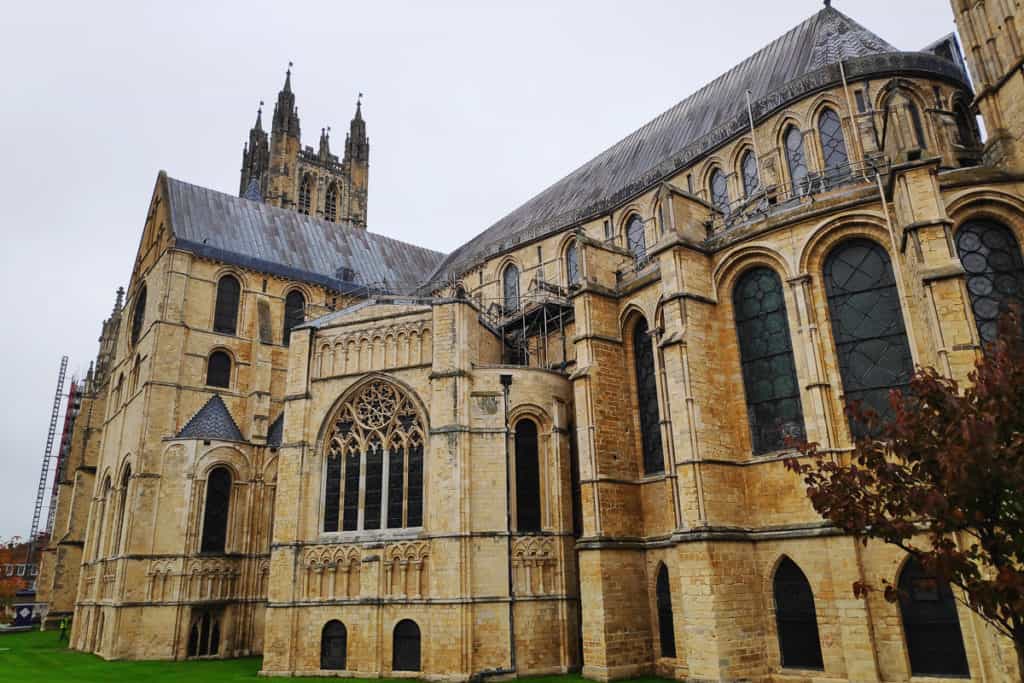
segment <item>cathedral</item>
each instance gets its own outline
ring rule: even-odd
[[[72,617],[71,647],[111,660],[261,657],[264,676],[410,677],[456,681],[573,672],[601,681],[647,675],[694,681],[1004,681],[1017,676],[1013,647],[958,601],[955,592],[893,546],[857,543],[816,516],[798,477],[784,468],[790,437],[805,437],[839,460],[850,457],[853,430],[843,409],[853,399],[886,412],[888,391],[905,385],[917,364],[963,382],[991,338],[999,312],[1024,297],[1024,31],[1009,0],[951,0],[964,50],[952,34],[918,51],[902,51],[825,2],[826,6],[446,255],[369,230],[367,125],[358,103],[339,157],[324,126],[317,149],[303,145],[290,68],[267,133],[259,111],[243,152],[238,197],[158,174],[128,284],[105,321],[59,480],[56,522],[36,586],[52,621]],[[856,581],[897,584],[906,596],[891,604],[878,592],[853,596]]]

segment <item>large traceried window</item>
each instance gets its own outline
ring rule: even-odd
[[[235,335],[237,329],[237,322],[240,297],[240,285],[237,279],[230,275],[224,275],[218,282],[215,306],[213,330],[216,332]]]
[[[748,149],[743,155],[740,163],[743,183],[744,195],[749,198],[758,190],[760,185],[758,165],[754,152]]]
[[[134,307],[133,312],[130,337],[131,345],[134,347],[137,343],[141,333],[146,314],[147,290],[145,283],[140,288]]]
[[[810,585],[802,570],[788,557],[783,559],[776,571],[773,582],[773,596],[782,667],[816,669],[824,669],[813,593]]]
[[[671,658],[676,657],[676,652],[674,630],[674,621],[672,608],[670,582],[667,567],[661,563],[656,580],[656,597],[659,633],[660,657]]]
[[[724,213],[728,211],[729,207],[729,202],[728,183],[725,175],[720,169],[716,169],[710,174],[709,185],[711,202],[715,209]]]
[[[733,291],[734,314],[738,337],[748,416],[754,454],[784,449],[787,437],[799,438],[804,436],[804,423],[781,279],[772,269],[764,267],[758,267],[743,273]]]
[[[209,473],[206,485],[206,496],[204,509],[201,546],[201,553],[224,553],[226,546],[232,479],[230,471],[224,467],[216,467]]]
[[[310,215],[312,190],[312,177],[306,174],[302,179],[300,183],[298,201],[298,208],[300,213]]]
[[[519,287],[520,273],[518,267],[513,264],[507,265],[502,273],[502,282],[503,304],[505,312],[510,313],[519,309]]]
[[[299,290],[292,290],[286,295],[283,325],[282,343],[286,346],[290,344],[290,335],[293,328],[301,324],[305,321],[305,297]]]
[[[849,159],[840,119],[837,113],[831,109],[825,109],[820,114],[818,124],[819,137],[821,146],[826,176],[832,181],[849,173]]]
[[[660,419],[654,360],[653,344],[649,336],[646,321],[639,319],[634,326],[632,338],[636,387],[644,474],[656,474],[664,471],[664,462],[662,452],[662,442],[660,430]]]
[[[626,233],[627,241],[627,249],[637,261],[642,261],[646,259],[646,243],[644,226],[644,222],[638,215],[634,214],[628,221]]]
[[[377,380],[367,384],[341,406],[332,419],[327,447],[323,528],[325,532],[421,527],[423,510],[423,466],[425,431],[412,399],[392,383]]]
[[[808,168],[802,131],[796,125],[790,125],[784,136],[784,143],[789,174],[794,194],[799,194],[803,192],[802,188],[806,183],[808,175]]]
[[[908,384],[913,372],[913,362],[903,320],[899,295],[889,255],[881,245],[868,239],[851,239],[842,243],[829,254],[824,265],[824,280],[834,340],[837,350],[844,395],[846,402],[859,401],[885,419],[893,413],[888,399],[890,390],[903,388]],[[851,420],[850,425],[856,435],[862,434],[862,427]]]
[[[947,676],[968,677],[970,674],[954,596],[948,582],[928,573],[916,559],[911,558],[904,567],[898,582],[901,615],[912,676]]]
[[[1024,263],[1018,243],[1012,232],[1003,225],[989,220],[975,220],[964,224],[956,233],[956,244],[958,255],[966,273],[966,283],[979,336],[983,344],[993,342],[998,337],[998,318],[1015,306],[1024,306]]]
[[[337,219],[337,204],[338,198],[337,183],[331,183],[327,188],[325,196],[325,219],[334,223]]]
[[[515,464],[517,532],[537,532],[541,530],[540,475],[538,439],[538,432],[536,423],[529,419],[522,419],[515,425]]]

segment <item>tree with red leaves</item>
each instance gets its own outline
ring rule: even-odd
[[[813,508],[829,522],[865,543],[871,538],[900,547],[919,561],[926,571],[962,589],[966,605],[1014,642],[1019,670],[1024,681],[1024,438],[1024,342],[1014,317],[1006,316],[998,340],[987,347],[964,389],[932,369],[918,369],[905,392],[891,391],[892,415],[886,420],[854,404],[846,409],[865,435],[857,438],[852,455],[821,454],[816,444],[796,444],[805,459],[788,459],[786,467],[802,476]],[[884,580],[886,598],[894,602],[900,599],[899,590]],[[852,589],[861,597],[872,587],[859,581]]]

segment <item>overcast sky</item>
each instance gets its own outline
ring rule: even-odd
[[[237,192],[241,152],[261,98],[271,110],[290,59],[305,145],[316,145],[322,125],[334,127],[334,152],[339,153],[360,90],[370,139],[369,226],[372,231],[448,252],[539,191],[821,8],[820,1],[717,0],[713,2],[379,2],[133,2],[21,2],[4,4],[0,62],[5,66],[0,103],[0,229],[3,233],[0,356],[6,396],[0,419],[0,539],[28,532],[61,354],[70,355],[70,372],[81,377],[96,354],[101,320],[110,313],[116,288],[127,283],[156,176],[161,169],[182,180],[231,193]],[[838,0],[833,4],[901,49],[916,50],[954,29],[949,3],[942,0]]]

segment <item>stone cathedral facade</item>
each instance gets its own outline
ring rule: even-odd
[[[177,659],[262,654],[265,675],[412,676],[448,680],[575,671],[600,681],[649,674],[698,681],[918,681],[954,676],[976,681],[1007,681],[1016,674],[1012,647],[955,600],[954,592],[890,546],[858,544],[819,519],[785,465],[787,436],[803,436],[845,459],[852,443],[843,403],[854,398],[884,410],[887,391],[904,385],[917,364],[963,380],[979,357],[1001,310],[1024,296],[1024,83],[1018,5],[1007,0],[953,0],[965,60],[952,36],[919,51],[902,51],[829,5],[445,256],[366,230],[369,145],[360,107],[352,120],[342,159],[331,155],[326,128],[317,151],[302,147],[290,73],[278,99],[269,138],[258,116],[244,153],[238,198],[159,174],[126,294],[105,324],[61,479],[56,525],[38,583],[53,618],[73,613],[72,647],[108,658]],[[902,603],[852,596],[852,583],[886,580],[907,589]]]

